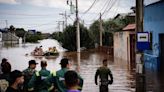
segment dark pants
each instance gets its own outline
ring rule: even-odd
[[[100,92],[108,92],[108,85],[100,85]]]

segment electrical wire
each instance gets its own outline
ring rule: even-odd
[[[106,10],[110,4],[111,0],[106,0],[105,4],[103,6],[100,11],[100,12],[104,10],[105,12]],[[98,20],[100,15],[99,16],[99,12],[91,21],[93,21]],[[105,11],[104,9],[105,7]]]
[[[47,23],[34,26],[31,26],[25,28],[30,28],[39,27],[51,24],[57,21],[52,21]]]
[[[115,6],[116,7],[115,10],[113,10],[113,12],[114,13],[113,16],[115,16],[117,14],[118,8],[120,3],[120,0],[117,0],[116,2],[115,1],[113,6],[114,8],[114,5],[117,5]],[[109,12],[112,8],[106,13],[106,15],[104,16],[106,20],[108,14],[111,14]],[[117,2],[117,3],[116,3]]]
[[[94,0],[94,1],[91,5],[83,14],[85,14],[91,10],[91,9],[95,4],[97,0]]]

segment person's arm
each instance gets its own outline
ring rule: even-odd
[[[97,86],[98,82],[97,84],[97,79],[99,75],[99,68],[96,72],[95,77],[95,83]]]
[[[83,85],[84,81],[82,77],[78,74],[79,84],[78,89],[81,90],[82,90]]]
[[[37,75],[35,74],[34,74],[28,84],[28,91],[33,91],[34,89],[36,79]]]
[[[108,72],[108,76],[109,74],[111,81],[110,79],[109,84],[112,84],[113,82],[113,76],[111,70],[109,68]]]

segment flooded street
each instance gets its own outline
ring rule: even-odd
[[[110,56],[97,50],[96,49],[87,51],[82,51],[82,52],[77,54],[76,52],[63,52],[65,51],[60,45],[57,41],[48,39],[46,40],[44,40],[37,44],[27,44],[24,46],[18,46],[10,48],[2,47],[0,49],[0,59],[5,58],[7,58],[11,64],[12,66],[12,70],[17,69],[22,70],[28,67],[28,61],[31,59],[35,59],[39,64],[40,62],[42,60],[47,60],[48,62],[48,67],[46,67],[50,70],[58,70],[61,68],[60,67],[59,63],[62,58],[62,57],[66,57],[70,59],[71,62],[72,60],[72,69],[73,69],[80,73],[80,74],[84,79],[84,84],[83,91],[81,92],[99,92],[99,86],[95,85],[94,82],[94,76],[96,69],[102,65],[102,60],[106,58],[109,61],[108,64],[113,74],[114,79],[114,83],[111,85],[109,85],[109,91],[112,92],[135,92],[135,71],[130,70],[130,68],[127,63],[128,62],[115,59],[113,60]],[[45,51],[49,48],[47,47],[56,46],[58,51],[60,52],[59,56],[56,57],[52,59],[47,59],[44,57],[36,57],[30,56],[30,52],[37,46],[43,45],[43,50]],[[37,69],[38,71],[40,68],[40,66],[38,64]],[[27,54],[29,55],[24,55]]]

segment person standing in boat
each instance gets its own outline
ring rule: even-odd
[[[38,55],[44,55],[44,53],[41,45],[38,50]]]

